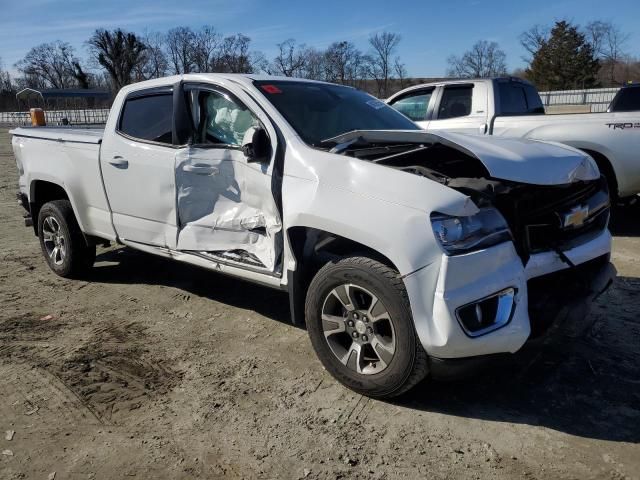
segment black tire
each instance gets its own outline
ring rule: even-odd
[[[418,339],[414,326],[407,293],[402,280],[397,271],[373,259],[362,256],[351,256],[330,262],[321,268],[312,280],[307,293],[305,308],[306,323],[312,345],[321,362],[331,375],[347,387],[361,394],[376,398],[391,398],[405,393],[428,375],[428,357]],[[386,365],[379,373],[364,374],[356,370],[349,354],[349,346],[344,347],[347,352],[342,362],[334,351],[336,342],[333,348],[325,337],[326,321],[323,329],[322,313],[330,299],[335,289],[349,283],[351,289],[357,292],[360,286],[379,299],[388,314],[395,335],[395,351]],[[346,342],[354,334],[353,330],[339,333],[341,340]],[[346,307],[342,312],[349,319],[351,314]],[[345,302],[340,302],[336,308],[341,309]],[[363,309],[360,314],[364,321],[373,321],[362,316]],[[376,367],[376,363],[370,363],[369,367]]]
[[[80,229],[69,200],[54,200],[43,205],[39,211],[38,220],[38,234],[42,252],[51,270],[60,276],[67,278],[79,278],[85,275],[95,262],[96,252],[96,245],[88,245]],[[58,246],[47,233],[55,230],[56,223],[60,233],[57,238],[62,238],[59,242],[59,249],[64,248],[64,255],[60,254],[52,255],[52,248]]]

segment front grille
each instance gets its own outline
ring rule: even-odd
[[[527,243],[527,248],[530,253],[535,253],[552,249],[568,250],[597,236],[607,227],[609,215],[608,207],[600,210],[597,214],[590,216],[584,224],[577,227],[565,228],[550,220],[550,223],[529,225],[526,228],[527,233],[525,239]]]
[[[508,205],[503,206],[506,212],[505,216],[509,222],[516,241],[516,247],[522,256],[528,258],[529,254],[552,250],[567,250],[585,242],[598,235],[607,227],[609,216],[609,200],[606,182],[603,178],[590,182],[578,182],[568,185],[553,187],[529,187],[526,192],[516,198]]]

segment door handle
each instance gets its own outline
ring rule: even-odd
[[[117,155],[107,162],[114,166],[118,168],[127,168],[128,166],[128,161],[122,157]]]
[[[218,174],[219,170],[218,168],[213,166],[202,164],[196,164],[194,165],[187,165],[183,166],[183,171],[199,175],[209,176]]]

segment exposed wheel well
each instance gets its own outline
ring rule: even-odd
[[[333,233],[309,227],[293,227],[287,230],[288,238],[296,260],[296,272],[288,271],[288,284],[292,322],[296,325],[304,325],[304,306],[307,290],[311,281],[320,268],[332,260],[351,254],[363,255],[374,259],[392,268],[396,269],[395,265],[385,256],[373,249],[360,243]]]
[[[68,195],[62,187],[54,183],[40,180],[37,180],[32,182],[30,189],[30,205],[29,203],[31,217],[33,221],[34,232],[37,237],[38,231],[37,220],[40,209],[45,203],[55,200],[69,200]]]
[[[600,171],[606,178],[612,203],[618,199],[618,185],[615,172],[610,162],[606,156],[598,152],[587,149],[581,149],[592,157],[596,163]]]

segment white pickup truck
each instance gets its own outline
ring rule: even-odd
[[[429,373],[438,376],[497,354],[518,352],[528,339],[543,333],[559,313],[569,311],[581,318],[592,297],[607,287],[615,273],[610,264],[609,202],[606,187],[592,158],[575,149],[539,142],[425,133],[400,113],[369,95],[348,87],[302,80],[219,74],[194,74],[147,81],[123,88],[116,98],[104,130],[38,127],[13,129],[13,147],[19,172],[19,197],[39,237],[43,255],[53,272],[63,276],[82,276],[95,261],[97,245],[112,242],[288,291],[293,322],[306,324],[313,347],[327,370],[346,386],[372,397],[390,397],[406,391]]]
[[[612,199],[622,199],[640,194],[640,112],[630,112],[545,115],[545,111],[538,92],[529,82],[516,78],[486,79],[446,81],[410,87],[390,97],[387,102],[416,122],[423,129],[434,132],[446,131],[470,134],[523,138],[557,142],[572,146],[589,154],[596,162],[608,181]]]

